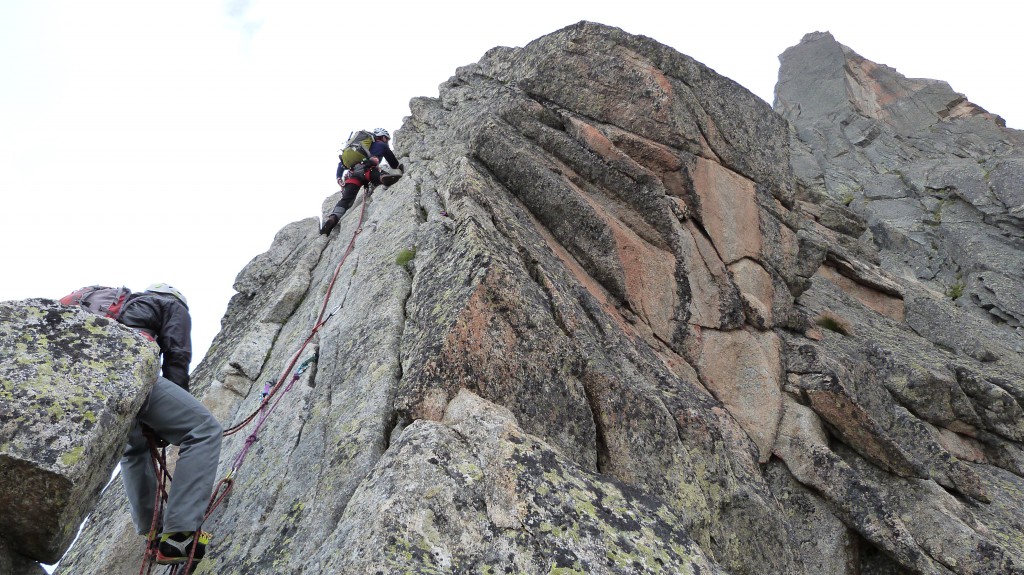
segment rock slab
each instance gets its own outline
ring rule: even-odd
[[[142,405],[158,374],[158,346],[133,330],[103,317],[45,299],[0,302],[0,518],[0,538],[6,539],[11,552],[49,564],[57,561],[71,542],[119,459],[131,421]]]

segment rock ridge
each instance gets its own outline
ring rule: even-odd
[[[1017,274],[995,260],[955,246],[967,229],[1012,252],[1015,151],[1019,137],[938,82],[909,80],[853,54],[825,33],[810,35],[784,55],[774,111],[741,86],[655,40],[582,21],[517,48],[497,47],[441,85],[438,98],[414,98],[396,141],[408,175],[359,202],[330,237],[319,236],[315,217],[290,224],[240,274],[220,332],[192,379],[227,426],[254,410],[263,383],[285,377],[294,358],[316,360],[294,383],[252,447],[230,500],[209,521],[216,540],[201,570],[220,573],[537,573],[980,574],[1024,572],[1019,495],[1024,490],[1023,355],[1015,333]],[[141,545],[129,532],[123,493],[111,486],[59,572],[85,574],[132,569]],[[957,219],[924,224],[927,192],[956,178]],[[234,435],[225,441],[222,473],[246,442]],[[942,287],[964,269],[962,292],[954,298]],[[303,348],[312,327],[325,311],[331,315]],[[960,153],[962,173],[942,168]],[[966,168],[993,167],[987,180]],[[968,204],[990,216],[969,218]]]

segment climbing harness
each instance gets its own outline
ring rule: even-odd
[[[364,194],[359,220],[352,237],[332,276],[316,321],[308,336],[290,360],[281,377],[272,385],[268,381],[262,390],[260,404],[257,409],[239,423],[223,431],[225,437],[239,432],[255,419],[259,418],[255,428],[246,439],[227,474],[215,486],[202,522],[194,534],[195,540],[187,561],[172,566],[168,575],[187,575],[200,563],[193,560],[202,526],[221,503],[225,501],[233,486],[235,473],[239,470],[253,444],[257,443],[259,431],[280,402],[301,376],[318,358],[317,351],[294,369],[305,349],[330,318],[341,308],[340,304],[326,314],[327,308],[335,283],[346,260],[354,248],[356,239],[361,232],[365,216],[368,194]],[[173,480],[166,466],[166,442],[150,431],[147,436],[155,472],[158,478],[158,487],[149,537],[139,575],[149,574],[155,563],[159,522],[167,497],[167,485]]]

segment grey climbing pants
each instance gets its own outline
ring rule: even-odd
[[[121,461],[121,475],[138,533],[145,534],[149,532],[153,517],[157,483],[148,443],[141,428],[144,423],[166,441],[179,447],[179,455],[175,468],[162,523],[162,532],[187,532],[197,530],[202,523],[217,474],[223,428],[208,409],[187,391],[165,378],[159,377],[129,433],[128,443]]]

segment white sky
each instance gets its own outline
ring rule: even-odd
[[[336,150],[352,129],[379,127],[397,131],[413,96],[437,96],[439,84],[495,46],[518,46],[584,18],[652,37],[730,77],[770,103],[778,70],[778,56],[809,32],[826,30],[864,57],[891,66],[906,76],[941,79],[1015,128],[1024,128],[1024,44],[1018,37],[1010,2],[888,1],[625,2],[559,0],[382,2],[345,14],[358,3],[314,0],[0,0],[0,268],[0,300],[61,296],[85,284],[122,284],[136,290],[162,280],[184,291],[193,310],[194,369],[217,332],[237,274],[250,259],[268,248],[275,233],[287,223],[319,214],[323,199],[335,191]]]

